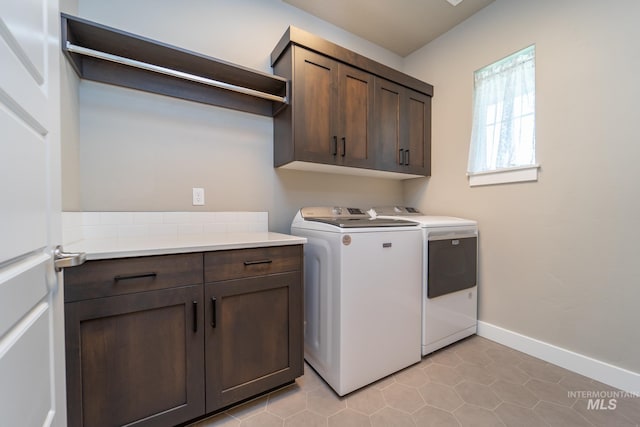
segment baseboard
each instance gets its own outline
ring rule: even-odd
[[[479,321],[477,335],[486,338],[545,361],[630,393],[640,394],[640,374],[565,349],[485,322]]]

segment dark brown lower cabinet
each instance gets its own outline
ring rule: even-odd
[[[73,302],[65,304],[68,419],[69,426],[171,426],[204,414],[203,326],[202,311],[202,284],[181,287]]]
[[[89,261],[80,266],[64,270],[68,425],[72,427],[133,426],[152,426],[165,427],[181,424],[293,381],[303,374],[302,245],[242,249],[210,252]]]
[[[303,373],[302,358],[302,296],[299,272],[295,272],[209,283],[205,284],[206,318],[205,344],[206,366],[206,411],[210,412],[292,381]]]

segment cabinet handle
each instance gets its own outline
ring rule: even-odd
[[[244,261],[244,265],[247,266],[262,264],[268,264],[272,263],[272,260],[270,259],[263,259],[265,260],[246,261]]]
[[[157,276],[157,272],[146,272],[148,273],[144,273],[125,275],[118,275],[114,277],[115,282],[116,281],[127,280],[139,278],[151,277],[155,277]]]
[[[411,150],[407,149],[405,151],[405,165],[408,166],[410,165],[410,151]]]
[[[214,297],[211,298],[212,308],[212,313],[211,326],[214,328],[216,328],[216,298]]]
[[[192,301],[193,311],[193,331],[194,333],[197,332],[198,327],[197,320],[197,313],[198,315],[197,304],[198,304],[196,300],[194,300]]]
[[[399,149],[399,154],[398,161],[399,165],[403,165],[404,163],[404,149]]]
[[[334,156],[338,155],[337,154],[338,147],[337,136],[333,136],[333,146],[332,155]]]
[[[346,137],[343,137],[341,138],[342,142],[342,152],[341,156],[344,157],[345,157],[346,153]]]

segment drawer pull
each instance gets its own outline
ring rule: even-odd
[[[265,260],[246,261],[244,261],[244,265],[247,266],[263,264],[268,264],[272,263],[272,260],[270,259],[263,259]]]
[[[125,275],[118,275],[114,277],[115,282],[116,281],[127,280],[140,278],[151,277],[156,277],[158,273],[154,272],[146,272],[148,273],[144,273]]]
[[[198,315],[197,304],[198,304],[196,300],[194,300],[192,301],[193,311],[193,331],[194,333],[197,332],[198,327],[197,322],[197,313]]]
[[[212,315],[211,326],[214,328],[216,328],[216,298],[214,297],[211,298],[212,308]]]

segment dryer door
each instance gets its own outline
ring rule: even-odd
[[[433,298],[476,286],[477,256],[477,237],[465,237],[440,240],[428,240],[428,259],[427,298]]]

